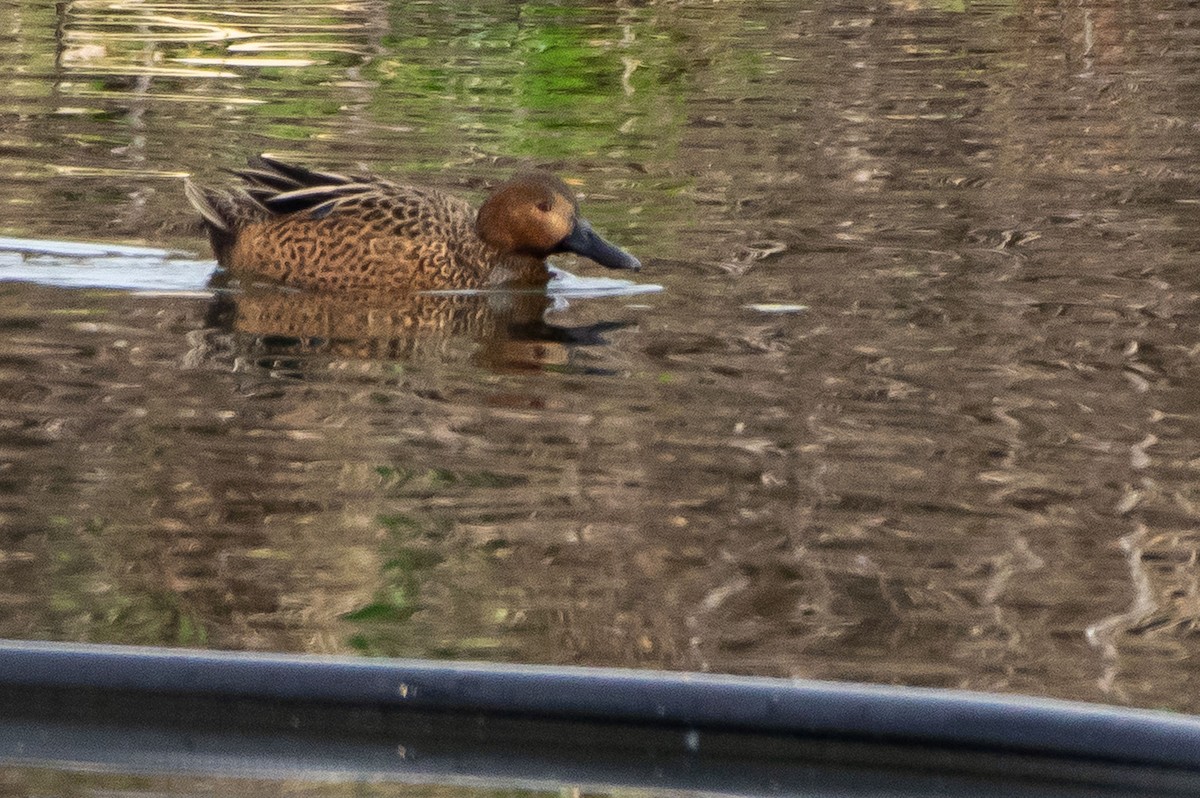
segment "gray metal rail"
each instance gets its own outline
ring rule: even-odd
[[[91,762],[142,770],[154,761],[173,771],[328,773],[359,770],[402,780],[537,786],[570,783],[699,789],[745,794],[832,790],[838,794],[921,795],[933,783],[943,794],[1018,795],[1200,794],[1200,718],[1050,700],[945,691],[791,680],[617,670],[250,654],[149,648],[0,641],[0,762]]]

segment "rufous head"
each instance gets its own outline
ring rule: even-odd
[[[479,210],[476,222],[476,231],[485,242],[507,254],[523,255],[541,259],[553,253],[568,251],[587,257],[608,268],[639,270],[641,265],[636,258],[600,237],[586,220],[578,215],[578,202],[570,188],[561,179],[546,173],[536,172],[519,175],[499,186]]]

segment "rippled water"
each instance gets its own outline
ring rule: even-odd
[[[1200,15],[1190,2],[678,2],[650,4],[280,3],[0,2],[0,6],[0,235],[40,240],[113,242],[176,250],[191,265],[210,257],[180,188],[184,173],[206,183],[263,149],[330,168],[368,167],[480,198],[485,186],[530,163],[554,169],[576,187],[595,226],[642,259],[662,294],[594,298],[548,309],[543,298],[435,298],[378,306],[282,292],[162,294],[198,286],[193,272],[152,295],[117,289],[0,282],[0,636],[688,669],[974,688],[1198,711],[1200,441],[1197,289]],[[32,255],[6,251],[0,263],[35,279]],[[598,274],[589,263],[563,261],[576,274]]]

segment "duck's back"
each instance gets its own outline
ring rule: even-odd
[[[515,269],[480,239],[475,229],[475,211],[467,202],[440,191],[398,184],[371,175],[345,175],[313,171],[265,158],[253,160],[249,169],[237,172],[246,182],[246,189],[228,191],[188,186],[188,195],[205,219],[220,264],[236,276],[316,289],[358,289],[420,290],[451,287],[478,287],[499,277],[520,279],[520,263]]]

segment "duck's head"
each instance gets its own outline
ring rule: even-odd
[[[505,253],[529,256],[541,259],[558,252],[571,252],[588,258],[608,268],[639,270],[641,263],[630,254],[605,240],[578,213],[578,202],[570,188],[558,178],[545,173],[532,173],[517,176],[497,188],[479,210],[476,225],[477,232],[484,241]]]

